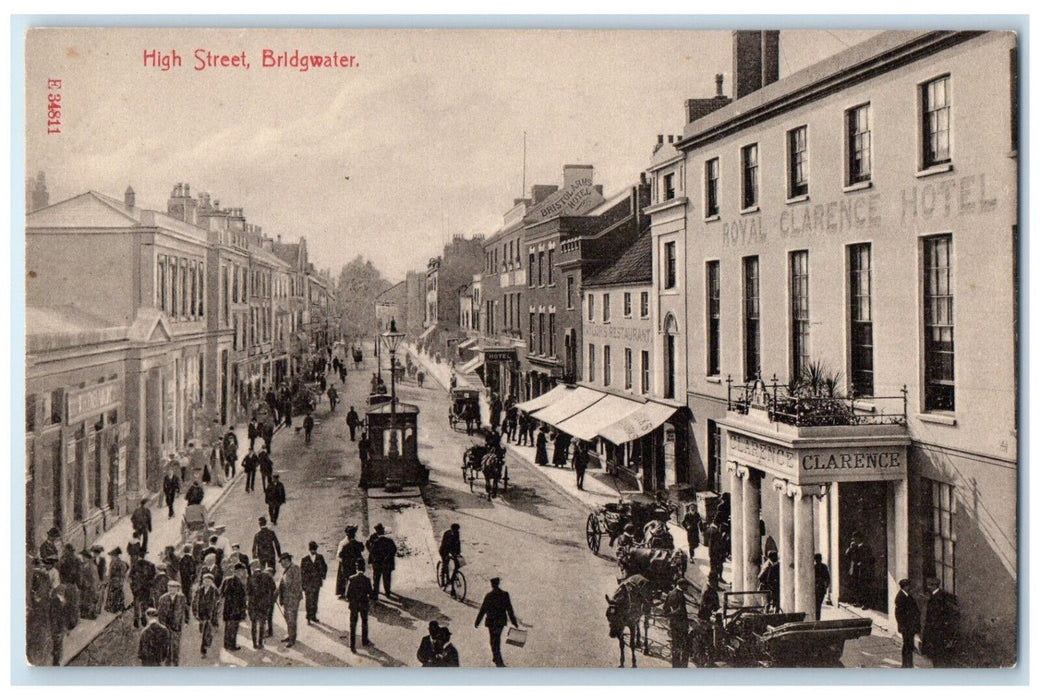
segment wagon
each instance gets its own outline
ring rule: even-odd
[[[468,416],[475,427],[480,425],[480,416],[479,400],[480,392],[476,389],[455,387],[450,390],[449,425],[453,430],[466,426]]]
[[[635,525],[637,534],[641,537],[644,529],[649,522],[654,521],[666,522],[676,508],[658,497],[640,492],[624,493],[618,502],[607,503],[600,509],[590,514],[586,522],[586,541],[589,548],[593,553],[599,553],[602,539],[608,537],[608,544],[612,546],[627,524]]]

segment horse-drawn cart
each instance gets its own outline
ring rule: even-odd
[[[455,431],[459,426],[464,427],[469,431],[480,425],[479,389],[455,387],[450,390],[449,425]]]
[[[612,546],[628,524],[632,524],[641,538],[647,524],[655,521],[666,523],[675,509],[672,505],[655,496],[638,492],[622,493],[618,502],[605,504],[601,509],[590,514],[586,522],[586,539],[589,549],[595,553],[599,553],[602,539],[608,537],[608,544]]]

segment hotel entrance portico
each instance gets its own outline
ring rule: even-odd
[[[908,532],[907,448],[910,442],[905,425],[794,426],[768,420],[768,412],[751,409],[747,415],[731,412],[721,424],[727,469],[730,475],[733,590],[757,590],[763,551],[761,527],[764,512],[769,510],[780,566],[780,608],[786,612],[805,612],[807,620],[815,619],[815,553],[821,553],[831,572],[831,598],[839,600],[843,557],[852,529],[839,508],[838,487],[851,490],[867,481],[883,485],[884,496],[871,522],[877,526],[878,539],[884,541],[883,556],[876,560],[885,562],[885,612],[892,618],[891,602],[898,590],[898,581],[909,575]]]

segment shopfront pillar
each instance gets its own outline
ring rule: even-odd
[[[730,583],[736,589],[743,581],[743,534],[742,520],[744,485],[744,479],[747,474],[746,468],[742,468],[735,462],[727,462],[727,469],[730,473],[730,526],[731,558],[732,566]]]
[[[816,485],[791,486],[790,493],[794,501],[794,612],[805,612],[807,621],[815,619],[815,576],[814,557],[815,553],[813,499],[821,494],[821,488]]]
[[[779,532],[778,553],[780,569],[780,608],[785,611],[790,611],[795,609],[794,577],[795,571],[793,506],[789,482],[781,479],[773,479],[773,486],[778,494],[778,510]]]
[[[744,484],[743,493],[742,515],[743,543],[743,569],[742,590],[758,590],[760,584],[758,579],[761,567],[762,550],[762,540],[760,532],[761,508],[761,485],[762,473],[752,468],[742,467],[744,473],[743,480]]]
[[[899,590],[898,582],[904,578],[909,577],[909,561],[908,538],[909,523],[908,486],[906,478],[887,483],[886,505],[887,509],[887,549],[888,571],[887,580],[889,617],[894,623],[894,599]]]

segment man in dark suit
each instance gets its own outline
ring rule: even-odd
[[[350,647],[352,652],[356,653],[356,630],[359,617],[362,623],[362,645],[371,645],[368,634],[368,612],[373,589],[372,584],[365,572],[365,564],[363,559],[359,559],[355,564],[356,571],[348,580],[346,592],[350,616]]]
[[[500,578],[496,577],[489,579],[492,589],[485,597],[475,622],[475,628],[479,627],[482,620],[486,620],[485,624],[489,632],[490,644],[494,662],[497,667],[505,667],[501,652],[501,636],[508,620],[515,627],[519,627],[511,602],[509,594],[500,588]]]
[[[269,564],[273,570],[274,565],[281,553],[281,548],[276,535],[273,530],[267,528],[267,519],[261,516],[258,520],[260,528],[254,537],[252,552],[254,559],[258,559],[266,568]]]
[[[385,534],[385,530],[382,524],[377,524],[367,545],[369,552],[369,563],[372,567],[373,587],[372,596],[374,600],[378,600],[378,594],[381,579],[386,598],[391,598],[391,580],[397,552],[397,547],[394,541]]]
[[[317,613],[319,593],[324,580],[327,576],[328,568],[324,557],[317,552],[318,546],[316,542],[312,541],[308,544],[309,554],[302,559],[300,565],[305,602],[306,619],[308,623],[318,622]]]
[[[899,581],[900,589],[895,598],[894,605],[898,631],[902,636],[902,668],[913,668],[914,642],[915,635],[919,632],[921,619],[919,607],[912,596],[912,581],[905,578]]]
[[[278,474],[273,474],[271,482],[265,490],[265,502],[267,503],[272,524],[277,525],[280,509],[282,505],[286,502],[286,494],[284,485],[281,482]]]
[[[242,564],[237,564],[234,571],[234,575],[224,580],[221,585],[221,596],[223,604],[224,635],[223,642],[224,649],[232,651],[238,650],[237,637],[240,623],[247,615],[246,567]]]
[[[159,622],[157,609],[149,608],[146,612],[147,624],[141,634],[139,640],[138,657],[142,666],[162,666],[170,658],[171,648],[171,635],[169,629]]]
[[[176,497],[180,491],[180,480],[176,472],[171,468],[164,477],[162,486],[162,490],[168,510],[168,518],[173,518],[174,514],[174,510],[173,505]]]
[[[264,570],[262,564],[255,559],[252,563],[252,572],[247,581],[247,610],[251,625],[251,636],[254,649],[263,649],[265,639],[270,631],[267,626],[269,611],[273,608],[276,595],[276,585],[273,578]]]
[[[147,553],[148,540],[149,534],[152,529],[152,524],[151,513],[147,506],[148,500],[142,499],[139,506],[135,509],[131,515],[131,522],[133,529],[133,536],[141,536],[143,551]]]
[[[437,635],[441,625],[435,620],[428,622],[429,634],[422,638],[417,654],[417,658],[423,667],[430,667],[436,665],[437,647]]]
[[[926,609],[923,629],[921,635],[921,651],[930,658],[935,667],[946,667],[953,650],[957,613],[956,597],[943,589],[938,579],[930,579],[929,584],[931,592]]]

